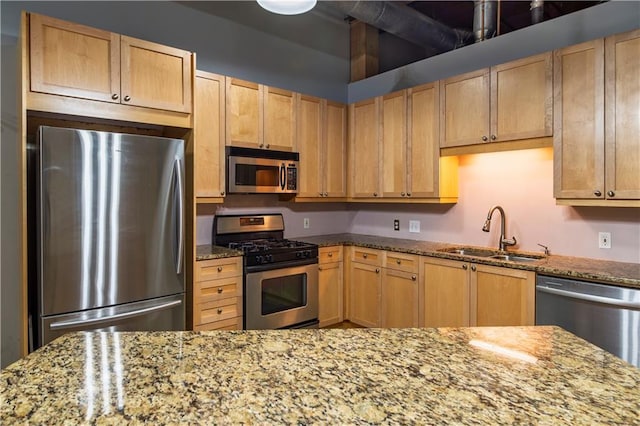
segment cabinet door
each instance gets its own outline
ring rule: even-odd
[[[551,136],[553,130],[552,126],[553,118],[553,72],[552,55],[550,52],[499,65],[491,68],[491,132],[490,141],[506,141]]]
[[[606,142],[606,174],[605,181],[607,198],[616,199],[640,199],[640,29],[630,32],[605,38],[605,63],[606,86],[605,90]]]
[[[226,145],[254,148],[260,148],[264,146],[263,139],[263,110],[262,106],[263,90],[262,86],[255,83],[232,78],[226,78]]]
[[[349,320],[354,323],[367,327],[380,327],[380,292],[381,280],[380,267],[355,262],[351,262],[349,278],[350,298]]]
[[[408,123],[407,156],[408,181],[407,186],[407,196],[417,198],[426,198],[439,196],[439,117],[439,83],[431,83],[408,89]]]
[[[381,311],[381,326],[387,328],[406,328],[419,326],[419,307],[418,284],[417,274],[384,268],[382,278]]]
[[[285,90],[269,87],[265,87],[264,92],[264,147],[268,149],[284,151],[292,151],[295,145],[296,125],[296,98],[293,92]]]
[[[406,197],[407,164],[406,141],[407,110],[406,91],[403,90],[386,95],[381,98],[381,134],[380,147],[382,155],[381,168],[382,173],[381,182],[383,197]]]
[[[604,44],[602,39],[592,41],[554,51],[554,197],[559,198],[604,198],[605,192],[604,179]]]
[[[440,132],[440,148],[453,147],[483,143],[489,140],[490,130],[490,81],[489,68],[446,79],[440,82],[440,107],[441,111]]]
[[[120,35],[35,14],[30,14],[30,91],[109,102],[120,103]]]
[[[192,54],[186,51],[121,35],[121,53],[122,61],[121,84],[121,102],[125,104],[186,113],[190,113],[192,109]]]
[[[322,180],[321,161],[323,149],[322,144],[322,100],[318,98],[307,96],[300,96],[298,103],[298,115],[297,126],[298,130],[297,139],[298,139],[297,150],[300,155],[299,188],[298,197],[321,197],[323,193]]]
[[[428,327],[465,327],[470,325],[469,314],[470,282],[468,263],[443,259],[423,258],[421,300],[421,326]]]
[[[319,265],[319,309],[318,318],[320,323],[319,326],[323,327],[342,322],[343,320],[343,262],[335,262]]]
[[[375,98],[349,105],[350,116],[349,121],[350,140],[351,184],[350,193],[353,198],[370,198],[379,196],[380,187],[379,180],[379,125],[379,98]]]
[[[195,197],[219,197],[224,195],[225,175],[224,132],[225,118],[225,77],[219,75],[198,71],[195,80],[195,109],[194,113],[195,121],[195,150],[194,154],[195,176]]]
[[[346,177],[347,163],[346,145],[347,123],[346,107],[344,104],[328,101],[327,100],[325,112],[325,131],[323,136],[324,146],[323,158],[324,192],[324,197],[345,197],[347,190]]]
[[[470,326],[530,326],[535,324],[535,272],[529,271],[473,264],[471,278],[471,299]]]

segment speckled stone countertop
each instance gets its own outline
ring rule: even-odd
[[[191,332],[69,333],[0,372],[0,424],[240,424],[496,424],[640,424],[640,370],[557,327],[453,328],[449,329],[351,329]]]
[[[535,271],[541,274],[608,283],[633,288],[640,288],[640,263],[629,263],[568,256],[553,255],[531,262],[523,263],[485,258],[465,256],[440,251],[456,247],[469,246],[461,244],[453,244],[392,238],[353,234],[333,234],[320,236],[291,238],[324,246],[341,245],[350,245],[436,257],[458,260],[465,260],[485,264]],[[479,247],[483,249],[490,249],[486,247]],[[532,254],[541,255],[541,252]]]
[[[208,245],[197,245],[196,248],[196,260],[206,260],[240,256],[244,254],[240,251],[236,250],[218,246]]]

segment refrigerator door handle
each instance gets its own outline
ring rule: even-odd
[[[59,330],[71,328],[75,328],[81,326],[95,325],[133,317],[152,312],[167,309],[181,304],[182,300],[175,300],[163,304],[114,315],[104,317],[78,320],[61,321],[59,322],[51,323],[49,327],[52,330]]]
[[[176,157],[174,165],[174,170],[177,179],[178,205],[178,250],[176,269],[176,274],[179,275],[183,272],[184,254],[184,201],[183,178],[183,172],[180,159]]]

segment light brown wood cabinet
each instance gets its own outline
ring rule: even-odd
[[[195,82],[195,102],[194,117],[195,121],[194,128],[195,137],[194,164],[194,193],[197,200],[209,200],[213,198],[222,198],[225,194],[225,151],[225,76],[218,75],[197,70]]]
[[[353,198],[374,198],[380,196],[380,179],[379,130],[380,97],[354,103],[349,105],[349,149],[350,175],[349,196]]]
[[[640,206],[640,115],[638,111],[640,98],[640,30],[636,30],[554,51],[554,126],[554,194],[559,204],[574,205],[628,206]]]
[[[552,57],[550,52],[445,79],[440,82],[440,105],[441,115],[440,148],[446,148],[487,143],[546,137],[551,136],[553,129],[553,115],[552,110],[553,88]]]
[[[36,14],[30,14],[30,39],[29,52],[30,74],[30,91],[97,101],[185,113],[191,113],[192,107],[193,54],[186,51]],[[64,112],[65,104],[58,102],[58,112]],[[44,104],[44,100],[40,99],[40,104]]]
[[[381,296],[381,326],[387,328],[398,328],[419,327],[419,319],[419,256],[392,252],[386,252],[382,277]]]
[[[331,247],[319,247],[319,311],[318,318],[320,327],[324,327],[338,323],[343,321],[343,246],[333,246]]]
[[[226,145],[233,146],[287,151],[291,151],[295,148],[296,126],[296,116],[297,110],[295,93],[288,91],[234,78],[228,77],[226,87]]]
[[[346,194],[346,105],[319,98],[303,95],[298,95],[297,134],[297,150],[300,155],[299,190],[295,201],[305,201],[332,200],[336,198],[344,198]]]
[[[518,326],[535,325],[535,272],[452,260],[422,257],[420,300],[420,326],[429,327],[499,326]]]
[[[356,247],[349,247],[350,259],[348,277],[349,299],[349,321],[367,327],[379,327],[381,323],[380,320],[380,311],[382,276],[381,271],[384,252],[379,250]]]
[[[242,257],[232,257],[228,258],[205,260],[196,262],[193,290],[193,330],[198,331],[220,329],[242,329],[242,292],[243,278]]]

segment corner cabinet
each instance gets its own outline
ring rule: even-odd
[[[320,327],[324,327],[342,322],[343,320],[343,246],[319,247],[319,311],[318,318]]]
[[[300,154],[299,191],[296,197],[296,201],[332,201],[346,197],[346,133],[347,121],[345,105],[310,96],[298,94],[297,107],[297,150]]]
[[[640,100],[640,30],[636,30],[554,51],[554,110],[555,114],[554,147],[554,195],[558,204],[568,205],[621,206],[640,207],[640,116],[638,107]]]
[[[429,327],[499,326],[522,326],[535,325],[535,273],[531,271],[484,265],[467,262],[423,257],[421,266],[420,313],[420,326]]]
[[[29,86],[28,109],[61,113],[190,127],[190,121],[183,116],[170,114],[163,121],[158,112],[137,110],[113,109],[108,106],[130,106],[188,115],[192,109],[193,54],[186,51],[36,14],[29,14]],[[53,95],[77,99],[75,103],[46,95]],[[100,101],[99,105],[83,102],[88,101]]]
[[[194,194],[197,201],[212,201],[222,202],[225,194],[225,155],[224,151],[225,145],[224,132],[225,118],[225,76],[218,75],[197,70],[195,82],[195,100],[194,119],[195,149],[193,154],[194,160]]]
[[[441,129],[440,134],[440,148],[447,148],[488,143],[547,137],[552,135],[553,127],[553,73],[551,53],[545,53],[442,80],[440,84]]]

